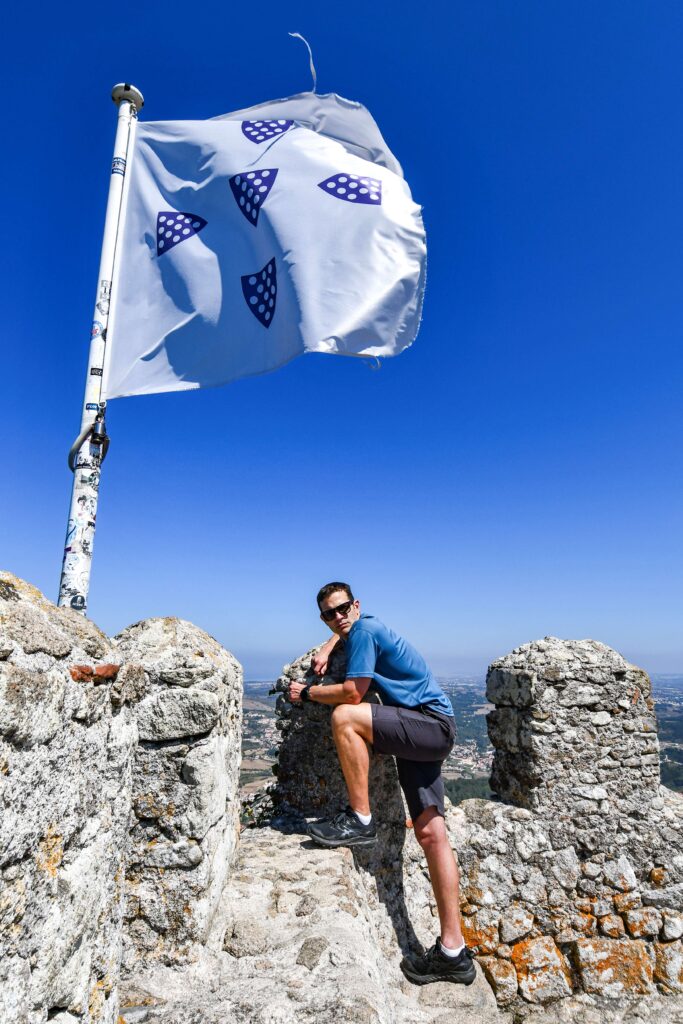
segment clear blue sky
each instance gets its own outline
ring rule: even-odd
[[[65,457],[78,428],[115,123],[110,86],[129,79],[146,94],[145,120],[203,118],[310,88],[306,51],[286,31],[302,31],[314,48],[321,92],[334,91],[367,104],[405,171],[428,231],[429,273],[423,326],[414,347],[374,372],[360,361],[311,355],[273,374],[214,390],[117,400],[109,406],[110,455],[104,467],[89,613],[109,633],[148,615],[178,615],[201,625],[238,655],[250,677],[268,677],[324,634],[312,600],[318,585],[336,577],[350,580],[365,606],[414,641],[439,673],[480,670],[511,647],[546,634],[602,639],[651,671],[683,670],[681,425],[683,233],[681,102],[683,98],[683,9],[678,2],[448,2],[400,6],[385,0],[369,5],[180,3],[172,0],[126,8],[14,5],[4,48],[2,309],[4,350],[0,415],[4,442],[2,564],[56,598],[71,480]]]

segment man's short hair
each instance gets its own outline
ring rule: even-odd
[[[321,605],[321,602],[327,598],[333,593],[340,590],[345,592],[351,601],[355,600],[350,587],[347,583],[341,582],[330,582],[321,588],[317,595],[317,602],[319,609]]]

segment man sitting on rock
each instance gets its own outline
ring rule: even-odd
[[[335,706],[332,715],[333,736],[349,795],[349,806],[334,818],[308,826],[311,839],[324,846],[368,846],[376,841],[376,829],[370,808],[368,786],[369,744],[379,753],[395,755],[400,784],[405,795],[417,839],[426,857],[441,924],[440,938],[424,955],[405,957],[400,967],[412,982],[452,981],[469,984],[475,979],[475,968],[462,936],[459,909],[459,875],[444,822],[444,789],[440,766],[453,746],[455,727],[452,706],[418,651],[373,616],[363,614],[347,583],[333,582],[323,587],[316,597],[321,617],[335,635],[314,656],[312,669],[324,675],[330,653],[337,643],[345,644],[346,678],[343,683],[322,686],[291,682],[288,695],[294,703],[309,701]],[[362,703],[371,683],[383,704]]]

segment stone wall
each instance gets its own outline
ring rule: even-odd
[[[193,625],[176,619],[153,619],[131,626],[111,642],[88,620],[69,609],[59,609],[23,581],[3,572],[0,579],[0,1017],[1,1024],[114,1024],[119,1018],[118,984],[122,960],[128,973],[151,961],[174,965],[222,943],[228,909],[220,903],[236,848],[239,824],[238,779],[241,754],[241,666],[217,642]]]
[[[450,814],[451,833],[460,856],[465,933],[503,1004],[520,996],[528,1002],[547,1002],[580,991],[609,997],[683,992],[683,797],[660,786],[657,730],[649,678],[608,647],[593,641],[564,641],[548,638],[522,646],[490,666],[486,695],[497,708],[489,714],[489,732],[495,751],[491,785],[503,802],[467,801]]]
[[[136,739],[135,725],[122,697],[122,685],[109,640],[92,624],[71,610],[56,608],[35,589],[7,573],[0,574],[0,1018],[3,1024],[34,1024],[47,1020],[113,1024],[118,1018],[117,983],[121,949],[121,921],[125,855],[128,844],[132,755]],[[73,667],[87,662],[87,672]]]
[[[461,905],[465,935],[501,1006],[521,1007],[581,997],[612,1000],[683,992],[683,797],[660,786],[656,719],[648,676],[601,643],[545,639],[519,648],[490,666],[487,682],[488,699],[496,706],[489,716],[489,733],[495,748],[492,781],[498,800],[470,800],[447,809],[446,822],[461,870]],[[371,801],[381,833],[374,854],[354,854],[385,956],[390,957],[396,940],[411,949],[435,926],[436,911],[423,856],[410,830],[400,829],[400,797],[391,758],[372,756]],[[282,695],[277,707],[282,738],[272,822],[286,822],[293,809],[306,816],[327,814],[344,805],[346,796],[329,728],[330,709],[320,706],[292,707]],[[310,651],[284,670],[277,688],[285,690],[290,678],[310,678]],[[330,682],[344,677],[342,654],[330,667]]]
[[[239,827],[238,775],[241,757],[242,675],[241,665],[211,637],[186,621],[160,617],[133,625],[113,639],[116,655],[137,677],[138,699],[134,708],[140,741],[135,753],[132,790],[134,817],[126,878],[125,968],[130,972],[140,960],[160,959],[167,964],[191,956],[193,944],[210,942],[219,902],[235,851]]]

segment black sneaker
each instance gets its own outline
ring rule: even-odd
[[[313,841],[321,845],[329,847],[348,846],[368,846],[375,843],[377,836],[374,819],[367,825],[363,825],[349,805],[347,808],[330,820],[311,824],[308,828],[308,834]]]
[[[420,985],[440,981],[459,983],[469,985],[475,981],[476,971],[470,950],[466,947],[455,957],[446,956],[441,950],[439,939],[434,946],[421,956],[412,955],[404,958],[400,966],[405,976],[414,983]]]

